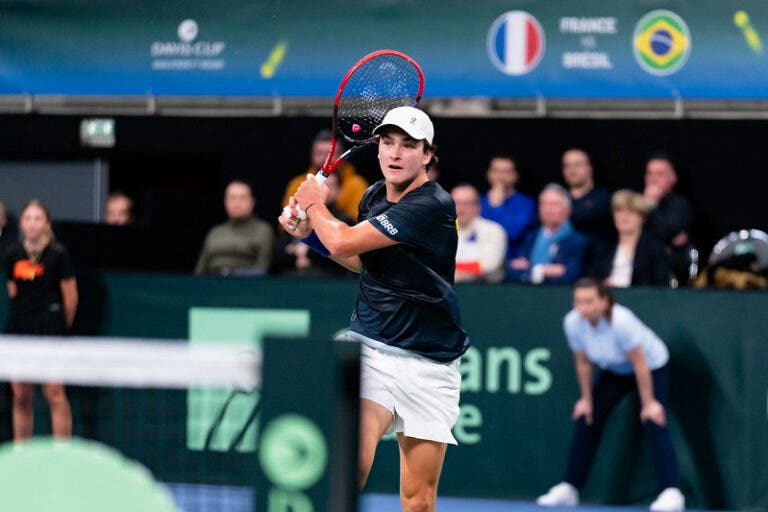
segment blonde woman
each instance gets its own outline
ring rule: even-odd
[[[616,230],[616,237],[609,241],[595,242],[588,252],[586,270],[585,274],[604,280],[607,285],[615,287],[644,286],[668,286],[670,277],[668,258],[664,244],[643,229],[644,223],[650,211],[649,207],[641,194],[628,190],[619,190],[612,196],[612,207],[614,223]]]
[[[23,208],[20,219],[20,230],[23,236],[23,241],[10,249],[5,260],[10,310],[5,332],[9,334],[38,335],[65,335],[74,320],[78,299],[77,288],[72,263],[67,250],[53,239],[49,212],[45,205],[37,200],[32,200]],[[17,442],[31,437],[33,433],[33,383],[12,382],[13,398],[13,420],[14,438]],[[72,422],[70,406],[63,385],[59,383],[43,383],[43,392],[50,406],[53,436],[62,438],[71,436]]]

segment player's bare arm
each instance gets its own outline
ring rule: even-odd
[[[299,204],[304,205],[310,220],[310,224],[333,258],[352,258],[369,251],[391,246],[397,243],[380,232],[367,221],[351,227],[335,218],[326,207],[325,202],[327,191],[310,175],[300,187],[294,196]]]

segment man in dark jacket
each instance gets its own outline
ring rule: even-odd
[[[690,264],[690,254],[694,247],[690,239],[690,231],[693,218],[692,211],[689,201],[684,197],[672,192],[679,179],[669,156],[662,153],[654,153],[646,163],[644,198],[652,209],[646,221],[646,227],[651,234],[655,236],[667,246],[670,257],[670,263],[673,273],[681,284],[686,284],[688,280],[688,268]]]

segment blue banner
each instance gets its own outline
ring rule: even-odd
[[[768,35],[768,1],[748,0],[736,3],[713,0],[664,2],[641,0],[622,2],[552,0],[536,2],[491,0],[470,5],[463,1],[321,2],[258,2],[236,0],[225,2],[174,2],[6,1],[0,9],[0,95],[37,95],[317,97],[332,97],[344,72],[360,57],[379,48],[394,48],[413,56],[425,69],[427,97],[768,99],[768,68],[764,40]]]

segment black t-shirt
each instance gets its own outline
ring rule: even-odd
[[[364,195],[359,206],[359,222],[368,221],[386,236],[400,243],[396,245],[361,254],[362,269],[360,280],[360,292],[350,326],[351,330],[392,346],[408,350],[440,362],[452,361],[463,354],[469,346],[469,339],[461,327],[457,298],[453,285],[457,239],[455,206],[451,196],[435,182],[428,182],[407,194],[397,203],[387,202],[385,185],[383,179],[371,186]]]
[[[590,239],[607,239],[611,238],[615,231],[613,220],[611,204],[611,194],[605,189],[594,188],[579,199],[571,198],[572,202],[572,211],[570,219],[575,229],[581,233],[590,237]]]
[[[31,262],[22,244],[16,244],[7,252],[5,263],[6,279],[15,282],[17,289],[17,295],[11,302],[10,312],[12,316],[32,315],[52,311],[58,303],[60,311],[62,299],[60,285],[62,280],[74,277],[74,271],[71,259],[65,247],[58,243],[52,242],[43,251],[37,263]]]

